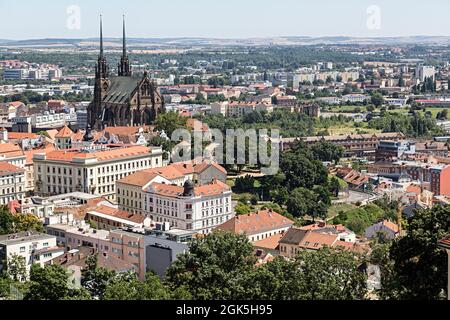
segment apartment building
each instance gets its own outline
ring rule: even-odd
[[[0,161],[5,161],[11,164],[20,168],[25,168],[26,158],[24,151],[20,148],[20,146],[12,143],[6,142],[4,143],[0,143]]]
[[[211,114],[221,114],[226,117],[240,117],[246,114],[251,113],[255,111],[264,112],[270,113],[273,112],[273,105],[268,103],[246,102],[221,102],[217,103],[213,103],[211,106]]]
[[[0,235],[0,270],[2,270],[6,267],[9,260],[16,255],[24,258],[27,275],[29,272],[32,265],[36,263],[42,265],[54,258],[64,253],[64,248],[58,248],[56,244],[56,237],[51,235],[40,233],[27,231],[14,234],[4,235]]]
[[[143,281],[145,278],[146,269],[145,256],[145,245],[144,234],[118,229],[110,232],[110,238],[111,252],[109,253],[111,256],[129,263],[133,265],[136,269],[139,277]]]
[[[407,176],[410,180],[419,181],[422,187],[426,190],[431,191],[435,195],[440,196],[438,195],[450,196],[450,165],[430,163],[426,163],[415,161],[380,161],[373,164],[369,164],[368,168],[368,172],[383,177],[398,180],[402,177]]]
[[[35,181],[36,181],[36,192],[42,196],[74,192],[76,191],[93,194],[100,195],[112,200],[116,198],[116,187],[115,182],[129,175],[141,170],[158,167],[162,165],[162,147],[150,147],[118,144],[120,145],[106,145],[74,149],[52,151],[44,153],[36,153],[33,157]]]
[[[288,150],[292,144],[299,140],[303,140],[310,145],[323,141],[326,141],[344,147],[344,157],[375,157],[375,153],[381,141],[397,141],[404,140],[405,136],[401,133],[382,133],[378,134],[367,134],[345,135],[318,136],[299,138],[281,138],[281,150]]]
[[[205,161],[197,163],[189,161],[187,162],[175,163],[165,167],[155,168],[140,171],[126,177],[117,181],[117,200],[120,209],[133,213],[145,215],[144,202],[145,194],[148,187],[153,183],[158,183],[173,184],[182,187],[187,180],[191,180],[195,183],[200,185],[209,183],[215,180],[226,182],[227,173],[225,169],[217,163]]]
[[[25,170],[9,163],[5,161],[0,161],[0,205],[7,205],[10,201],[17,200],[22,200],[25,195]]]
[[[234,212],[231,201],[231,188],[223,182],[217,180],[209,184],[199,186],[195,186],[193,182],[188,179],[183,187],[159,183],[153,183],[147,188],[144,200],[144,212],[154,221],[158,223],[168,222],[170,226],[178,229],[194,231],[201,234],[208,234],[216,227],[234,217]]]

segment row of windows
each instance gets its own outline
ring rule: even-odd
[[[7,175],[9,176],[3,176],[3,179],[0,179],[0,185],[10,185],[14,183],[14,177],[16,176],[12,175],[13,176]],[[17,176],[16,181],[16,183],[20,183],[22,182],[22,178],[21,176]]]
[[[117,190],[117,194],[120,195],[122,194],[124,196],[126,195],[128,197],[133,197],[141,199],[142,198],[142,194],[140,193],[131,191],[118,188]]]

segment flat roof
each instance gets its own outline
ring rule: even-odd
[[[54,236],[43,233],[31,232],[22,232],[18,233],[5,235],[0,236],[0,244],[7,245],[14,245],[16,244],[29,242],[50,239],[55,238]]]

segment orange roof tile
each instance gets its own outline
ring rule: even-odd
[[[396,233],[400,232],[399,231],[399,229],[398,225],[388,220],[384,220],[382,223],[382,225],[388,228]]]
[[[90,152],[84,152],[78,149],[60,150],[51,151],[46,153],[46,159],[49,160],[63,162],[72,162],[76,158],[92,159],[96,159],[100,162],[120,158],[124,158],[148,154],[151,152],[151,148],[143,146],[136,146],[123,145],[119,146],[109,146],[113,148],[105,150],[101,150]]]
[[[34,133],[18,132],[8,132],[8,139],[14,140],[29,139],[36,139],[40,136]]]
[[[93,210],[88,212],[89,213],[95,215],[96,212],[99,213],[113,217],[130,221],[136,223],[143,223],[146,217],[142,215],[133,214],[119,209],[102,205],[100,206],[99,206]]]
[[[327,234],[311,232],[307,232],[305,236],[301,240],[299,246],[303,248],[308,249],[317,250],[323,248],[324,246],[333,247],[338,240],[339,235],[333,234]]]
[[[282,233],[278,233],[271,236],[261,240],[255,242],[252,244],[256,247],[273,250],[275,250],[278,248],[279,244],[280,241],[283,236],[283,234]]]
[[[28,150],[24,151],[24,153],[26,157],[26,164],[28,165],[33,164],[33,158],[34,154],[39,153],[54,151],[55,149],[55,147],[51,144],[47,144],[44,148]]]
[[[22,169],[9,163],[4,161],[0,161],[0,175],[5,175],[13,173],[23,173],[24,171],[24,169]]]
[[[11,158],[21,156],[25,155],[24,154],[23,150],[18,145],[10,143],[0,143],[0,155],[4,156],[6,158]]]
[[[251,214],[237,216],[217,227],[217,229],[221,230],[228,231],[238,234],[244,233],[250,235],[272,230],[289,227],[291,227],[294,223],[293,221],[283,216],[278,213],[271,210],[263,210],[255,213],[249,213]]]
[[[71,138],[74,133],[66,124],[62,129],[58,131],[58,132],[55,136],[55,138]]]

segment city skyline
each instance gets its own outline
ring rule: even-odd
[[[98,16],[103,13],[105,38],[119,38],[121,34],[121,16],[125,13],[127,17],[127,32],[130,38],[208,38],[231,39],[299,36],[399,37],[421,35],[450,36],[450,21],[445,17],[450,7],[450,3],[442,0],[430,0],[427,4],[411,3],[403,0],[392,3],[384,0],[376,1],[348,1],[344,4],[327,1],[321,4],[304,1],[284,0],[275,2],[266,0],[258,1],[250,0],[243,3],[233,0],[222,3],[213,3],[203,0],[192,2],[176,0],[165,2],[134,0],[132,4],[123,5],[118,0],[89,2],[85,0],[71,1],[64,0],[46,5],[50,0],[39,1],[39,7],[27,0],[23,1],[0,0],[0,10],[9,10],[9,14],[3,17],[0,30],[0,39],[19,40],[50,38],[93,38],[98,36]],[[47,15],[52,18],[38,24],[33,23],[37,16],[43,17]],[[428,8],[432,4],[441,9],[429,14]],[[408,12],[404,11],[408,4]],[[204,8],[209,8],[206,14]]]

